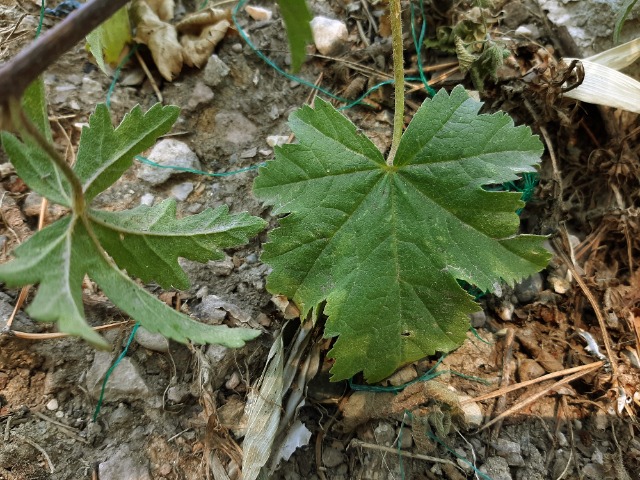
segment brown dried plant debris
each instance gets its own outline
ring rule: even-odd
[[[230,10],[210,8],[188,15],[176,25],[169,23],[173,19],[174,7],[174,0],[136,0],[132,7],[132,17],[137,30],[135,40],[148,46],[158,70],[166,80],[171,81],[180,73],[184,64],[201,68],[205,65],[217,45],[225,36],[231,25],[230,16]]]

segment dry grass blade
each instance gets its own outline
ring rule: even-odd
[[[473,398],[461,401],[461,404],[483,401],[515,391],[519,389],[543,382],[551,379],[578,372],[582,372],[587,373],[603,366],[605,362],[599,361],[593,363],[551,373],[535,379],[530,380],[496,390],[496,391]]]
[[[589,302],[595,313],[600,327],[606,352],[613,374],[615,384],[618,375],[617,364],[614,360],[614,357],[611,346],[611,340],[608,333],[604,316],[600,307],[595,297],[584,281],[582,277],[571,260],[567,255],[558,240],[554,238],[553,245],[556,251],[568,268]],[[567,244],[570,242],[566,239]]]
[[[585,375],[591,371],[595,370],[595,368],[585,369],[584,371],[575,373],[547,387],[532,395],[528,398],[503,412],[498,416],[488,422],[479,429],[478,432],[482,431],[500,421],[506,417],[518,411],[542,397],[551,391],[556,390],[560,387],[573,381]],[[603,362],[597,362],[601,364]],[[596,365],[595,363],[590,365]]]
[[[57,332],[53,333],[31,333],[23,332],[12,330],[10,334],[17,338],[28,340],[45,340],[69,337],[69,334]],[[125,320],[125,321],[94,327],[93,326],[93,330],[97,331],[101,331],[115,328],[123,326],[133,325],[134,322],[130,320]]]

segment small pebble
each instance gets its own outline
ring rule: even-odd
[[[214,54],[208,60],[204,70],[203,77],[204,83],[210,87],[217,87],[230,72],[229,68],[218,56]]]
[[[335,448],[328,446],[323,449],[322,456],[322,461],[323,465],[327,468],[334,468],[344,462],[344,456],[340,451]]]
[[[57,399],[53,398],[55,399],[51,399],[46,405],[46,408],[50,411],[54,411],[58,409],[59,405]]]
[[[137,343],[148,350],[164,353],[169,351],[169,344],[167,339],[162,334],[150,332],[143,327],[139,327],[136,332],[134,337]]]
[[[171,190],[171,195],[179,201],[185,201],[194,189],[194,184],[190,182],[186,182],[173,186]]]
[[[281,146],[287,143],[288,137],[283,135],[271,135],[266,138],[266,142],[270,147]]]
[[[130,87],[141,85],[145,79],[144,71],[140,69],[136,69],[128,73],[124,76],[120,82],[121,85],[126,86],[132,86]]]
[[[140,199],[140,205],[149,206],[149,207],[153,205],[155,199],[154,195],[150,193],[145,193]]]
[[[224,386],[229,390],[234,390],[240,384],[241,380],[241,379],[240,375],[238,371],[234,371],[231,376],[227,381]]]
[[[271,20],[273,14],[271,10],[261,7],[249,5],[245,7],[245,11],[256,21],[266,21]]]
[[[319,52],[323,55],[331,55],[337,53],[344,45],[348,38],[348,31],[345,23],[341,21],[321,16],[316,16],[311,22],[311,27],[315,45]]]
[[[22,209],[25,215],[29,217],[35,217],[39,216],[43,199],[40,195],[34,192],[30,192],[26,197],[24,201]]]
[[[249,264],[253,264],[257,263],[258,259],[258,257],[256,253],[251,253],[245,258],[245,262]]]
[[[466,425],[470,428],[477,428],[481,426],[484,420],[484,416],[482,408],[477,402],[472,402],[470,397],[466,395],[461,395],[459,398],[464,415]]]
[[[187,105],[190,109],[194,109],[199,106],[207,103],[214,99],[214,93],[212,89],[208,86],[201,82],[197,82],[192,92]]]
[[[234,53],[240,53],[243,51],[243,47],[241,43],[234,43],[231,48]]]
[[[470,317],[471,325],[475,328],[481,328],[485,326],[487,319],[486,313],[482,309],[481,311],[475,312],[471,314],[470,313]]]
[[[197,156],[186,143],[173,139],[163,139],[155,145],[149,154],[148,159],[160,165],[167,166],[175,166],[200,170],[201,166]],[[143,164],[137,173],[137,177],[153,185],[159,185],[166,182],[171,176],[182,172],[169,168],[159,168],[156,166]]]

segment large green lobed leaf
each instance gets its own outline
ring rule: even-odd
[[[317,99],[315,110],[305,106],[290,116],[290,125],[300,144],[285,146],[277,151],[276,159],[262,168],[254,186],[255,194],[266,203],[274,206],[274,214],[288,214],[271,234],[262,258],[274,268],[268,279],[268,290],[292,297],[305,315],[315,306],[326,300],[326,337],[339,336],[330,355],[336,359],[332,379],[347,379],[362,369],[368,381],[380,381],[400,366],[438,351],[449,352],[461,344],[469,327],[468,315],[480,308],[455,280],[464,280],[486,291],[501,279],[510,284],[545,267],[549,255],[542,245],[544,237],[516,234],[520,222],[514,211],[523,206],[518,193],[484,191],[481,186],[515,180],[520,172],[533,172],[542,152],[542,143],[525,127],[516,127],[506,114],[478,115],[481,103],[472,100],[461,86],[448,94],[443,90],[422,105],[403,135],[393,166],[387,166],[381,153],[353,124],[326,102]]]
[[[264,228],[265,221],[244,213],[231,215],[226,207],[205,210],[200,214],[180,219],[176,218],[175,200],[168,200],[154,207],[140,207],[130,211],[110,212],[79,208],[71,200],[70,185],[48,157],[27,137],[24,143],[4,131],[2,137],[5,149],[16,169],[30,187],[53,201],[72,207],[72,213],[35,234],[13,251],[15,259],[0,266],[0,280],[12,286],[39,284],[38,292],[27,312],[40,321],[58,322],[61,331],[80,336],[98,346],[107,347],[105,340],[87,325],[82,302],[82,283],[86,274],[93,279],[116,305],[149,330],[181,342],[216,343],[236,348],[260,334],[255,330],[205,325],[177,312],[155,298],[125,274],[121,269],[146,281],[155,281],[164,286],[188,287],[188,280],[178,263],[178,256],[202,262],[223,256],[221,249],[246,243],[250,237]],[[145,114],[136,106],[115,130],[105,105],[99,105],[82,133],[74,172],[88,202],[102,191],[112,185],[132,163],[133,156],[153,144],[158,136],[168,131],[178,116],[178,107],[154,106]]]

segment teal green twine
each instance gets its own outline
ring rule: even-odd
[[[484,480],[493,480],[493,479],[481,471],[474,465],[468,460],[460,455],[447,445],[435,435],[431,432],[426,431],[429,438],[445,448],[447,451],[453,455],[458,459],[469,466],[474,472],[478,476]]]
[[[479,340],[484,343],[488,345],[493,345],[493,343],[486,340],[481,337],[477,331],[472,325],[470,328],[470,329],[473,335]]]
[[[138,155],[135,158],[142,163],[144,163],[158,168],[162,168],[191,173],[212,177],[224,177],[238,174],[257,169],[267,164],[265,162],[237,170],[231,171],[229,172],[213,173],[185,167],[166,165],[162,165],[152,161],[147,158]]]
[[[39,20],[36,31],[35,38],[38,38],[40,34],[42,29],[45,12],[45,0],[42,0],[41,3],[40,13]]]
[[[369,95],[385,85],[394,84],[393,80],[382,81],[368,90],[354,101],[345,98],[335,94],[302,78],[287,72],[277,65],[260,50],[255,46],[246,33],[238,23],[237,19],[237,15],[241,8],[246,4],[248,0],[240,0],[236,5],[232,11],[232,19],[237,30],[242,38],[257,56],[278,73],[288,79],[296,82],[318,91],[330,98],[346,104],[338,109],[343,110],[351,108],[362,103]],[[405,79],[408,81],[423,81],[429,95],[432,96],[435,92],[428,84],[423,72],[420,51],[420,45],[416,44],[416,50],[418,53],[420,77],[409,77]],[[424,39],[424,35],[426,31],[426,24],[423,19],[423,26],[420,38]],[[423,13],[424,20],[424,9],[422,9]],[[413,40],[416,41],[415,35]]]
[[[132,56],[138,48],[138,44],[134,44],[130,50],[124,58],[123,58],[115,69],[112,81],[107,92],[105,104],[106,104],[107,108],[110,108],[111,101],[111,97],[115,89],[116,84],[119,77],[122,69],[128,62]]]
[[[100,396],[95,409],[93,417],[93,421],[95,422],[100,411],[103,401],[106,386],[107,382],[111,375],[114,370],[121,361],[125,356],[134,337],[136,332],[140,325],[139,323],[136,323],[132,330],[126,345],[124,349],[112,365],[107,371],[104,379],[102,385]]]
[[[429,97],[433,97],[436,93],[434,89],[429,85],[424,72],[422,61],[422,53],[421,48],[424,43],[424,41],[426,34],[426,18],[424,6],[424,0],[419,0],[422,22],[421,30],[418,38],[416,32],[415,8],[413,1],[410,5],[411,9],[411,29],[414,45],[416,49],[417,63],[420,78]]]
[[[398,386],[363,385],[353,383],[353,379],[349,379],[348,383],[351,389],[355,391],[360,391],[398,393],[411,385],[417,383],[431,380],[443,374],[448,373],[458,376],[462,378],[484,384],[485,385],[489,385],[490,383],[483,379],[477,377],[465,375],[461,373],[451,370],[436,371],[437,367],[439,366],[446,356],[447,355],[442,355],[438,360],[434,366],[422,375],[410,381]]]

